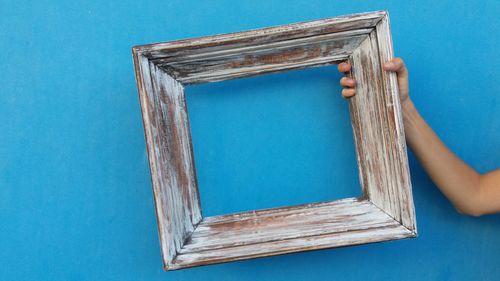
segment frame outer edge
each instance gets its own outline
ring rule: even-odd
[[[413,200],[412,187],[408,158],[401,104],[400,105],[399,89],[397,80],[397,76],[394,72],[388,73],[384,71],[382,73],[386,91],[391,92],[395,108],[395,119],[397,139],[397,150],[400,162],[403,164],[402,175],[404,182],[403,190],[406,196],[404,204],[401,208],[403,214],[405,208],[407,211],[407,216],[404,216],[401,223],[412,232],[416,237],[418,233],[417,230],[415,209]],[[394,53],[392,37],[390,27],[389,13],[387,11],[386,14],[378,23],[375,28],[376,29],[377,39],[381,64],[393,58],[394,58]],[[386,44],[382,44],[381,42],[386,42]]]
[[[168,270],[171,264],[168,260],[168,247],[166,247],[165,234],[161,226],[163,225],[162,218],[158,211],[159,211],[158,206],[161,202],[157,202],[157,198],[156,191],[159,187],[159,183],[156,174],[156,164],[155,157],[151,157],[150,147],[154,147],[152,134],[149,128],[149,118],[146,94],[146,86],[143,74],[147,72],[149,77],[149,67],[144,70],[141,66],[141,60],[147,60],[147,58],[142,55],[142,53],[138,47],[132,47],[132,53],[135,73],[142,118],[144,134],[146,142],[146,147],[149,165],[151,183],[152,181],[153,198],[155,206],[155,210],[159,239],[161,250],[162,261],[164,270]]]
[[[202,45],[212,44],[216,42],[220,44],[236,40],[251,40],[263,35],[267,36],[287,32],[294,32],[302,29],[306,30],[312,26],[320,24],[337,24],[337,22],[346,22],[377,19],[376,23],[374,25],[387,15],[387,11],[383,10],[382,10],[350,14],[346,15],[320,19],[316,20],[298,22],[289,24],[277,25],[269,27],[252,29],[236,32],[227,33],[175,40],[164,42],[160,42],[149,44],[138,45],[133,48],[141,52],[144,56],[149,57],[153,52],[162,51],[173,49],[177,49],[190,48]]]

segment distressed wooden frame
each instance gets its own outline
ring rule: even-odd
[[[327,248],[414,237],[417,233],[398,89],[395,74],[381,71],[381,63],[393,58],[393,53],[388,14],[383,11],[378,11],[249,31],[133,47],[133,55],[150,165],[164,267],[167,270],[317,249]],[[184,87],[191,84],[212,82],[282,71],[334,64],[348,60],[353,66],[351,75],[357,80],[357,94],[349,103],[363,197],[209,217],[203,217],[199,198],[188,116],[184,94]]]

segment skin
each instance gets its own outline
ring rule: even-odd
[[[398,82],[404,122],[406,141],[434,183],[451,202],[459,213],[475,216],[500,212],[500,168],[485,174],[478,173],[449,150],[418,112],[409,95],[408,70],[401,58],[395,58],[383,65],[385,71],[396,73]],[[356,92],[355,88],[356,82],[349,77],[343,77],[339,82],[344,88],[342,92],[343,97],[348,98],[355,96]],[[347,74],[351,71],[351,65],[345,62],[338,65],[338,71]]]

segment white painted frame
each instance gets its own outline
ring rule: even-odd
[[[381,64],[394,56],[387,12],[378,11],[249,31],[133,47],[133,55],[150,165],[164,267],[167,270],[310,250],[368,243],[416,236],[417,232],[400,104],[395,74],[382,71]],[[357,95],[349,101],[361,185],[363,197],[209,217],[203,217],[199,199],[184,88],[191,84],[220,81],[289,70],[334,64],[348,60],[353,66],[351,75],[357,80]]]

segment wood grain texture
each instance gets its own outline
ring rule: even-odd
[[[201,55],[188,55],[168,60],[161,60],[159,66],[180,82],[184,84],[194,84],[212,82],[252,76],[281,71],[333,64],[346,59],[349,53],[361,43],[370,31],[366,29],[336,33],[313,37],[309,37],[289,40],[282,42],[257,45],[250,45],[245,47],[219,51]]]
[[[387,115],[386,119],[390,126],[388,139],[391,143],[388,151],[391,157],[391,162],[394,168],[394,172],[392,176],[396,178],[399,185],[394,188],[394,195],[392,200],[399,203],[396,207],[400,216],[399,221],[405,226],[416,234],[417,230],[415,211],[413,202],[412,187],[410,177],[410,171],[407,156],[407,150],[405,138],[403,118],[398,89],[397,77],[395,73],[388,73],[382,70],[381,75],[383,86],[383,90],[387,105],[386,110]],[[378,55],[381,64],[388,61],[394,57],[389,21],[389,17],[385,16],[376,26],[375,32],[378,51]],[[395,217],[395,211],[393,217]]]
[[[352,66],[352,75],[356,82],[356,96],[350,100],[351,117],[357,150],[358,166],[360,170],[360,180],[365,197],[378,206],[409,229],[416,232],[415,218],[407,158],[399,96],[394,74],[389,74],[382,70],[382,63],[392,58],[392,44],[386,37],[387,41],[380,43],[379,37],[386,36],[387,30],[378,29],[373,31],[369,36],[353,53],[350,59]],[[384,58],[380,57],[379,47],[381,43],[385,53]]]
[[[181,250],[174,263],[173,268],[179,268],[251,258],[318,249],[374,242],[390,239],[411,237],[412,233],[379,208],[368,201],[355,198],[350,198],[337,201],[255,211],[212,217],[204,219]]]
[[[396,77],[381,70],[381,64],[393,57],[387,12],[373,12],[236,33],[139,46],[132,48],[147,145],[164,266],[168,270],[302,251],[375,242],[416,236],[416,224]],[[357,80],[357,95],[350,100],[350,109],[363,197],[233,214],[203,218],[200,206],[184,88],[188,84],[214,82],[294,69],[321,66],[339,62],[348,59],[353,66],[351,75]]]
[[[375,12],[362,13],[331,18],[312,21],[246,31],[188,39],[159,43],[143,45],[134,47],[136,51],[151,60],[161,59],[182,56],[187,52],[192,54],[201,53],[208,53],[214,51],[218,51],[222,47],[229,49],[250,45],[259,45],[264,43],[284,41],[298,38],[311,37],[327,34],[360,29],[373,28],[386,15],[386,11],[377,11]]]
[[[201,211],[193,158],[189,125],[183,86],[153,64],[143,57],[134,56],[139,90],[141,94],[140,99],[148,151],[160,239],[165,267],[169,265],[201,219]]]

